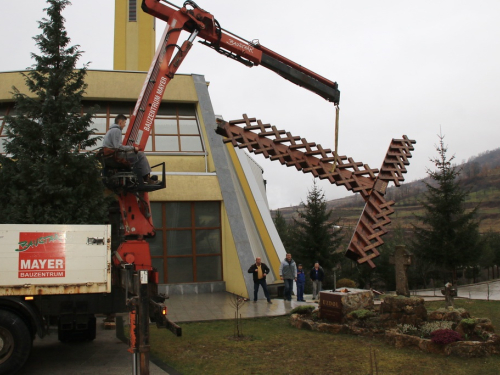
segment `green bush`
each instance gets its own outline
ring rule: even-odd
[[[465,318],[467,319],[462,319],[459,324],[465,327],[472,328],[476,325],[476,320],[471,318]]]
[[[356,282],[350,279],[344,278],[342,278],[336,282],[336,288],[356,288],[357,286]]]

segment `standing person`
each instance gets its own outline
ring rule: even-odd
[[[281,262],[279,271],[281,280],[284,280],[284,299],[290,301],[291,301],[291,296],[293,289],[293,281],[297,279],[297,270],[295,262],[294,262],[290,253],[287,253],[285,259]]]
[[[304,272],[302,264],[297,265],[297,277],[296,281],[297,289],[297,301],[301,302],[305,302],[304,297],[304,290],[306,278],[305,272]]]
[[[267,288],[266,277],[270,270],[266,264],[261,262],[261,258],[257,257],[255,263],[248,269],[248,273],[253,273],[254,289],[254,302],[256,304],[259,287],[261,285],[268,303],[272,303],[270,298],[269,293]]]
[[[317,299],[321,290],[323,278],[324,278],[324,273],[318,262],[317,261],[314,265],[314,266],[310,272],[310,277],[313,283],[313,300]]]
[[[157,184],[159,182],[151,180],[150,175],[151,169],[148,161],[144,153],[140,151],[138,147],[132,146],[122,145],[122,131],[125,127],[127,122],[127,116],[120,114],[115,117],[114,124],[111,125],[103,140],[103,148],[113,149],[119,152],[119,156],[126,160],[132,164],[134,172],[138,177],[143,179],[146,184],[151,185]]]

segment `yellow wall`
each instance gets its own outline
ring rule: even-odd
[[[129,4],[129,0],[115,0],[115,21],[114,54],[114,70],[144,71],[148,71],[155,52],[155,32],[154,28],[155,22],[154,17],[144,13],[140,7],[141,0],[136,1],[137,8],[136,13],[136,22],[129,22],[129,12],[128,8]]]
[[[89,70],[87,74],[85,81],[88,85],[84,99],[91,100],[137,101],[147,73],[137,72],[103,71],[95,71]],[[164,97],[164,101],[181,102],[191,102],[193,103],[198,101],[192,77],[189,75],[175,75],[175,78],[168,84]],[[0,73],[0,101],[12,101],[12,86],[16,87],[22,92],[32,97],[35,95],[29,92],[25,85],[25,80],[21,73],[27,72],[8,72],[6,73]]]
[[[223,252],[222,256],[223,262],[223,278],[226,284],[226,291],[232,293],[248,298],[250,297],[248,294],[244,278],[242,272],[239,259],[229,223],[224,203],[222,203],[222,218],[221,216],[223,238],[222,239],[222,246]]]
[[[158,164],[166,160],[166,172],[205,172],[205,156],[177,156],[173,155],[171,156],[148,156],[148,159],[151,166]],[[155,169],[154,172],[159,172],[161,169]]]
[[[221,201],[222,197],[220,187],[218,181],[217,176],[197,176],[175,175],[170,175],[166,177],[167,188],[150,193],[150,201]],[[164,158],[167,163],[169,158]]]

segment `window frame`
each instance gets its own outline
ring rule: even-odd
[[[163,271],[163,280],[160,280],[160,283],[168,284],[187,283],[212,282],[224,281],[222,244],[223,240],[222,235],[222,222],[221,201],[152,201],[151,204],[161,204],[161,215],[162,221],[160,226],[156,222],[154,228],[157,233],[162,233],[162,243],[163,255],[152,255],[151,259],[162,259]],[[181,282],[170,282],[168,279],[168,260],[174,258],[192,258],[193,281]],[[177,227],[173,228],[167,227],[167,210],[166,208],[169,203],[190,203],[191,226],[187,227]],[[182,255],[169,255],[167,246],[168,242],[168,232],[181,231],[187,231],[191,231],[191,253]],[[195,205],[201,202],[213,202],[218,204],[218,226],[212,226],[206,227],[200,226],[196,226]],[[219,252],[215,253],[206,253],[198,254],[196,251],[196,234],[197,230],[218,230],[220,240],[219,247]],[[198,281],[197,268],[198,258],[209,257],[216,257],[220,257],[220,279],[207,281]]]

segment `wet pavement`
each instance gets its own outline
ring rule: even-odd
[[[58,339],[56,330],[42,339],[37,337],[34,342],[32,352],[25,367],[16,375],[96,375],[100,374],[117,375],[132,374],[132,355],[127,351],[128,345],[117,338],[115,330],[103,330],[102,325],[103,317],[98,319],[97,337],[93,342],[83,342],[61,343]],[[150,375],[168,375],[168,373],[150,361]]]
[[[463,298],[479,300],[500,300],[500,280],[492,281],[467,285],[461,285],[457,286],[457,295],[459,298]],[[443,298],[441,291],[442,288],[435,288],[433,289],[429,289],[412,291],[412,295],[431,297],[438,297]]]

